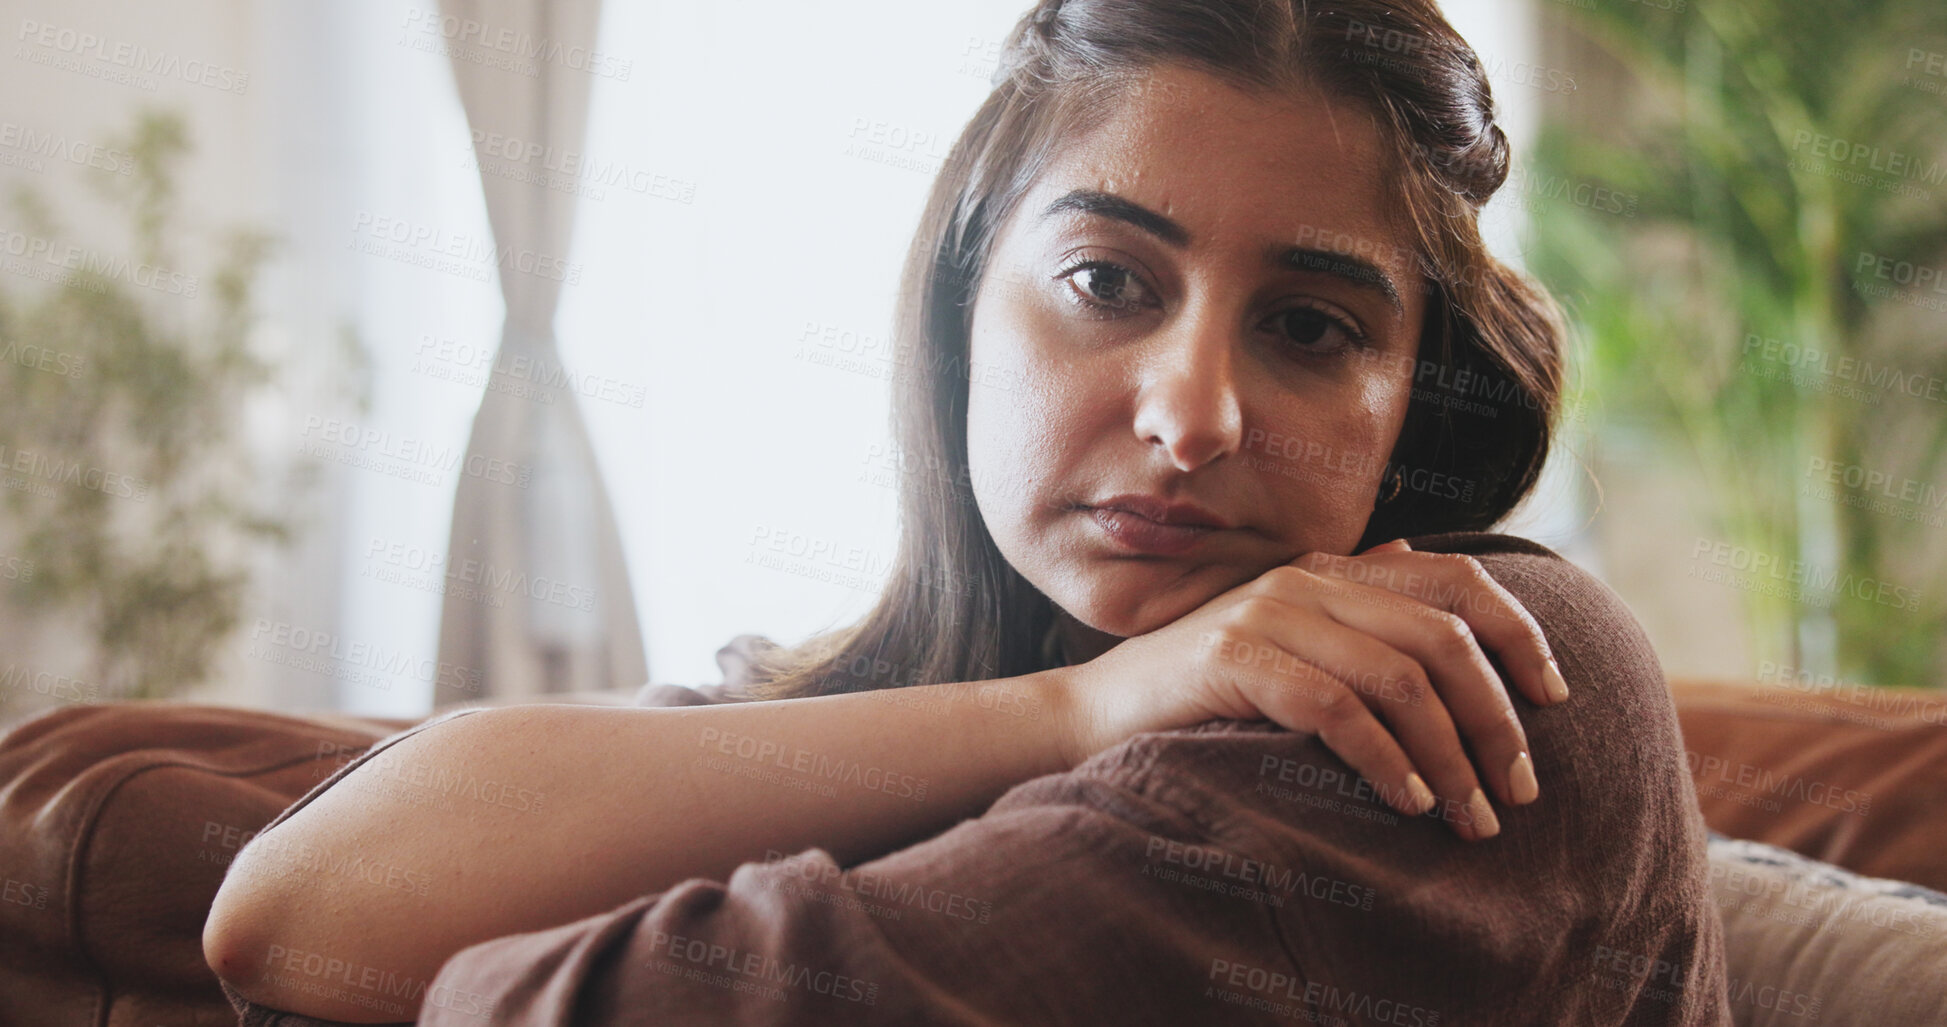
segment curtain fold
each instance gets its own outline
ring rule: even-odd
[[[647,664],[618,530],[570,376],[559,357],[553,323],[563,283],[579,277],[568,258],[577,199],[571,171],[585,134],[592,77],[582,57],[595,52],[601,0],[440,0],[441,15],[457,21],[450,56],[478,158],[507,316],[486,391],[476,414],[455,499],[439,645],[441,666],[479,672],[477,689],[436,688],[435,707],[486,697],[540,697],[557,692],[637,686],[647,681]]]

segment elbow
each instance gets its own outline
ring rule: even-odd
[[[262,913],[273,906],[276,897],[264,881],[252,873],[246,861],[240,859],[226,876],[212,904],[202,932],[202,947],[205,961],[221,980],[247,999],[257,1003],[265,998],[260,991],[270,946],[269,918]]]
[[[427,876],[415,891],[372,885],[403,880],[403,867],[426,868],[434,862],[432,841],[451,825],[423,816],[417,830],[399,831],[390,801],[361,787],[372,771],[357,770],[284,822],[260,832],[237,854],[210,905],[200,939],[205,961],[221,982],[249,1003],[334,1021],[363,1022],[409,1012],[411,1003],[377,1002],[359,989],[387,989],[400,980],[429,981],[445,957],[465,945],[452,943],[452,926],[424,898]],[[408,742],[416,757],[433,763],[447,758],[438,748],[427,752],[427,736],[450,737],[451,729],[424,733]],[[349,993],[321,978],[346,975],[355,977]],[[459,729],[492,711],[456,720]],[[396,749],[379,755],[374,762],[395,758]]]
[[[385,956],[368,952],[371,936],[327,917],[307,916],[305,911],[319,907],[319,894],[280,870],[275,860],[251,860],[248,850],[237,857],[212,903],[201,937],[204,959],[216,976],[241,998],[257,1006],[332,1022],[395,1022],[416,1018],[418,1003],[367,993],[379,982],[367,983],[374,965],[393,965]],[[353,982],[342,988],[325,980],[325,975],[343,975]],[[318,953],[356,954],[323,960]],[[352,978],[347,969],[355,965],[362,973]],[[385,984],[395,983],[398,975],[386,975]]]
[[[265,872],[261,862],[249,860],[247,851],[235,861],[213,900],[201,937],[204,960],[219,979],[242,998],[254,1004],[293,1013],[323,1017],[338,1010],[321,1008],[303,989],[293,990],[277,964],[292,953],[288,945],[291,938],[304,936],[311,927],[292,914],[303,907],[288,878]]]

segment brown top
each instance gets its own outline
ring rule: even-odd
[[[696,878],[582,921],[479,943],[452,956],[425,993],[420,1025],[878,1024],[1206,1024],[1210,1023],[1699,1025],[1729,1023],[1720,921],[1708,892],[1705,835],[1661,669],[1635,620],[1607,587],[1541,546],[1505,535],[1459,534],[1412,540],[1417,550],[1471,553],[1538,618],[1574,694],[1568,702],[1540,710],[1514,694],[1543,790],[1537,803],[1498,810],[1503,833],[1481,844],[1461,841],[1433,815],[1401,817],[1316,739],[1263,721],[1221,721],[1135,737],[1066,772],[1019,783],[983,814],[913,846],[843,869],[821,848],[738,867],[726,882]],[[653,706],[727,699],[754,636],[742,636],[720,653],[727,684],[704,692],[649,685],[640,698]],[[322,1022],[249,1004],[225,987],[247,1027],[315,1027]],[[368,752],[291,807],[295,810],[371,757]]]

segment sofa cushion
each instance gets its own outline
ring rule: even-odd
[[[1724,923],[1729,1002],[1736,1027],[1781,1027],[1811,1023],[1868,1024],[1878,1027],[1932,1027],[1947,1023],[1947,983],[1939,969],[1947,964],[1947,895],[1903,881],[1866,877],[1769,845],[1712,834],[1709,844],[1711,886]]]
[[[1909,881],[1947,892],[1947,695],[1932,691],[1872,687],[1674,680],[1670,683],[1705,824],[1724,835],[1769,843],[1869,876]]]
[[[230,859],[255,831],[372,743],[413,723],[320,715],[299,717],[242,709],[151,701],[132,701],[60,708],[21,723],[0,737],[0,1024],[233,1025],[237,1019],[201,953],[202,926]]]

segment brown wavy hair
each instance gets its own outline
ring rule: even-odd
[[[1535,485],[1545,459],[1562,387],[1563,322],[1547,295],[1488,254],[1478,230],[1479,210],[1507,179],[1510,155],[1481,62],[1429,0],[1041,0],[1008,33],[990,93],[945,158],[905,262],[894,327],[897,366],[915,372],[894,379],[892,428],[900,453],[901,538],[889,579],[876,604],[860,621],[789,647],[760,648],[751,664],[754,697],[785,698],[1014,676],[1046,668],[1040,640],[1053,622],[1054,604],[1003,559],[975,505],[968,475],[969,342],[972,308],[996,233],[1063,143],[1101,123],[1130,90],[1155,85],[1149,73],[1161,66],[1188,66],[1250,93],[1315,91],[1369,112],[1390,152],[1386,181],[1429,291],[1412,396],[1387,473],[1439,472],[1467,488],[1395,488],[1375,508],[1360,548],[1393,538],[1487,528],[1507,514]],[[1339,239],[1325,248],[1356,249],[1367,242]]]

